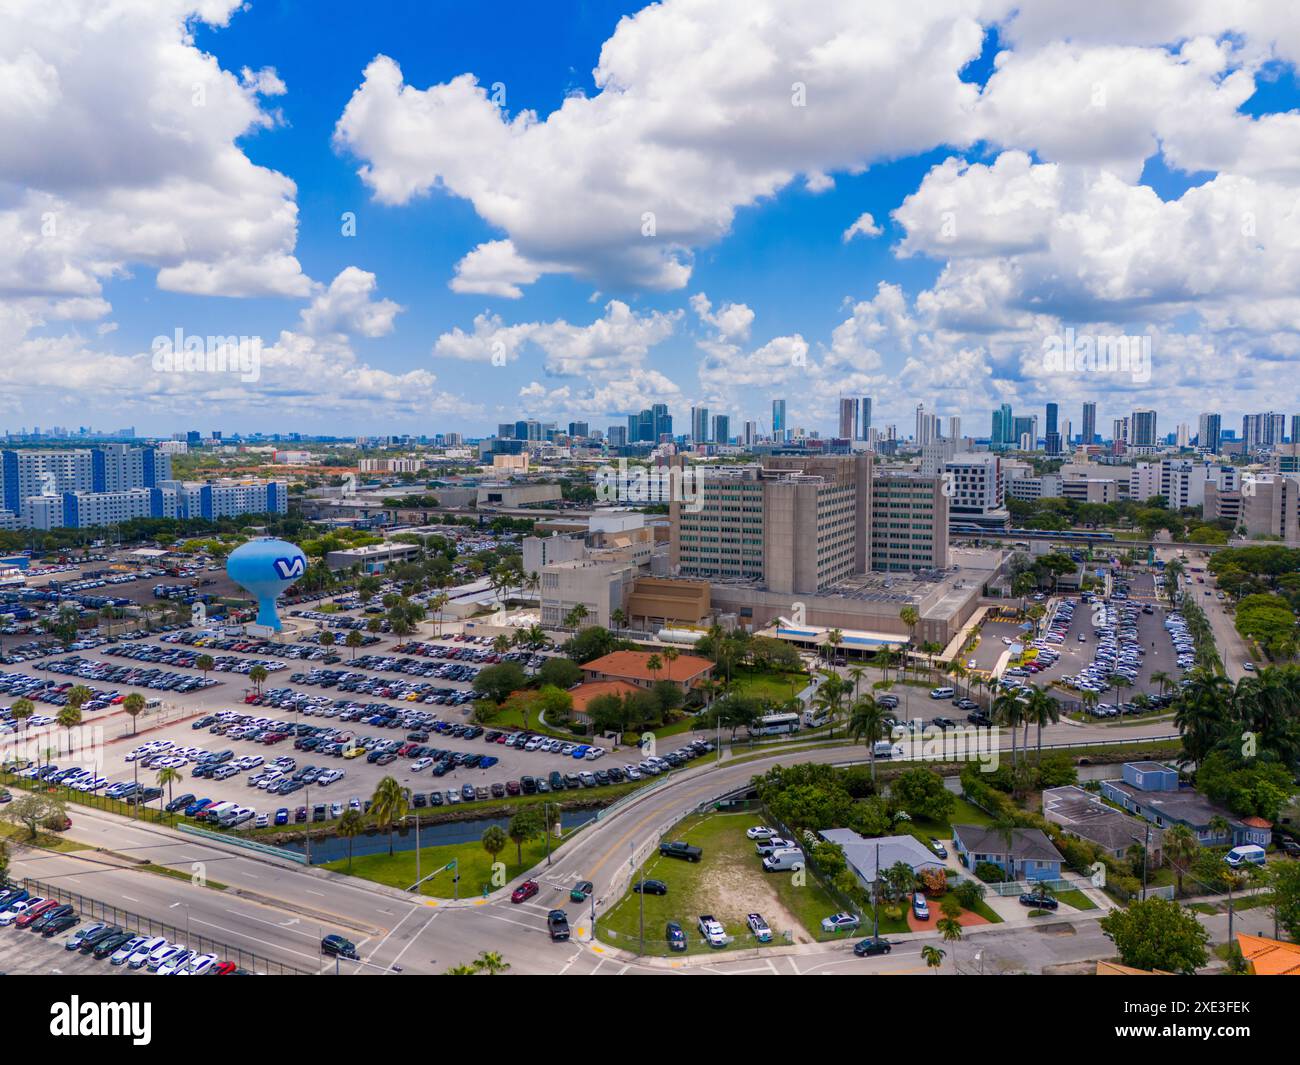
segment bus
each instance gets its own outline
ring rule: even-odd
[[[795,713],[779,713],[762,716],[753,724],[748,727],[748,731],[751,736],[794,734],[800,730],[800,716]]]

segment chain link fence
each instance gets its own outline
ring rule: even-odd
[[[225,961],[231,961],[241,968],[257,974],[282,975],[317,975],[313,972],[293,967],[228,944],[137,914],[69,890],[63,886],[31,879],[24,879],[21,885],[34,896],[54,899],[73,906],[86,918],[120,926],[126,931],[151,937],[164,936],[172,943],[181,943],[201,954],[210,953]]]

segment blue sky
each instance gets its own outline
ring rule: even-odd
[[[1213,403],[1231,426],[1242,412],[1300,406],[1276,371],[1294,359],[1299,93],[1286,23],[1160,4],[1141,25],[1064,5],[1060,19],[1030,19],[1006,3],[919,5],[865,20],[838,10],[807,17],[792,3],[636,4],[503,5],[166,0],[97,25],[32,3],[0,39],[0,66],[30,79],[33,117],[43,107],[89,155],[102,135],[110,165],[91,175],[49,131],[0,171],[0,227],[11,214],[21,254],[0,269],[0,331],[22,380],[0,405],[0,426],[134,424],[139,431],[484,432],[522,415],[607,426],[646,402],[668,401],[681,428],[693,403],[765,426],[771,398],[788,397],[793,424],[831,432],[838,394],[874,395],[878,421],[910,434],[918,401],[981,435],[998,401],[1032,414],[1053,399],[1073,418],[1082,399],[1098,399],[1100,425],[1144,405],[1160,409],[1162,434]],[[1152,337],[1152,376],[1055,378],[1042,370],[1042,341],[1066,329]],[[256,335],[264,348],[258,382],[149,371],[151,340],[179,329],[196,336]],[[74,222],[76,237],[31,232],[46,213]],[[71,72],[77,56],[91,56],[103,100]],[[22,113],[0,123],[0,147],[29,136]],[[209,87],[202,109],[187,107],[191,75]],[[635,229],[652,206],[661,230],[648,242]],[[356,214],[356,236],[340,233],[343,212]],[[806,104],[790,103],[794,81],[807,86]],[[500,83],[505,108],[486,102]]]

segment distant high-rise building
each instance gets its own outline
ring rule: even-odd
[[[1050,456],[1060,455],[1062,451],[1062,442],[1058,427],[1058,417],[1059,411],[1057,403],[1046,403],[1045,429],[1044,436],[1046,453]]]
[[[730,442],[730,427],[728,415],[714,415],[712,421],[712,440],[717,443],[722,444],[726,444]]]
[[[691,407],[691,438],[694,443],[705,443],[710,441],[709,411],[707,407]]]
[[[1300,443],[1300,415],[1293,415],[1291,419],[1290,442],[1293,444]]]
[[[589,434],[589,427],[587,422],[570,422],[568,425],[568,436],[571,438],[586,438]]]
[[[1081,441],[1084,445],[1093,445],[1096,441],[1096,402],[1084,402],[1082,406],[1082,418]]]
[[[628,434],[627,427],[622,425],[610,425],[607,430],[607,442],[610,447],[624,447],[628,442]]]
[[[1199,448],[1204,451],[1215,453],[1219,452],[1221,437],[1221,415],[1213,412],[1204,412],[1199,415],[1197,442]]]
[[[777,399],[772,401],[772,429],[774,438],[781,439],[787,429],[786,406],[786,399]]]
[[[514,423],[500,423],[498,426],[497,435],[500,439],[514,439]]]
[[[1133,447],[1154,447],[1157,443],[1157,416],[1155,410],[1142,408],[1132,412],[1130,427],[1130,439]]]
[[[651,409],[653,440],[656,444],[667,439],[671,440],[673,433],[673,421],[666,404],[654,404]]]
[[[839,428],[838,437],[851,440],[857,439],[858,430],[858,415],[859,403],[856,398],[841,397],[839,401]]]
[[[1180,449],[1186,448],[1189,444],[1190,432],[1189,426],[1185,423],[1179,423],[1176,429],[1175,436],[1175,445]]]
[[[860,407],[860,426],[858,439],[867,440],[870,438],[870,432],[872,425],[872,397],[862,397]]]
[[[754,421],[744,421],[742,441],[745,447],[752,447],[756,442],[758,438],[758,423]]]
[[[1006,402],[993,412],[990,439],[990,449],[995,450],[1004,450],[1012,446],[1017,442],[1011,405]]]
[[[936,434],[935,429],[935,417],[926,411],[924,403],[919,403],[916,408],[915,419],[914,441],[918,446],[923,447],[932,442]]]
[[[958,440],[961,436],[961,420],[959,416],[950,416],[948,419],[948,425],[947,438],[951,440]]]

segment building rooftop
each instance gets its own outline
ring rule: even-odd
[[[1237,933],[1237,940],[1243,956],[1254,975],[1300,975],[1300,945],[1263,937],[1249,935],[1244,933]]]
[[[901,861],[918,870],[924,867],[942,867],[942,862],[912,835],[903,835],[872,838],[863,837],[851,829],[829,829],[819,832],[822,838],[841,847],[848,862],[863,880],[874,883],[878,867],[886,869]]]
[[[671,660],[660,654],[661,668],[652,673],[645,665],[653,655],[649,652],[617,651],[582,665],[583,670],[612,678],[625,678],[644,681],[658,681],[665,680],[684,683],[712,670],[715,663],[696,655],[682,654]]]
[[[1159,847],[1161,830],[1105,804],[1085,789],[1072,785],[1044,790],[1042,798],[1044,816],[1073,834],[1101,845],[1111,851],[1118,851],[1126,848],[1139,838],[1145,840],[1145,833],[1151,829],[1153,846]]]
[[[1016,828],[1012,835],[1010,854],[1018,860],[1060,861],[1063,857],[1043,831],[1036,828]],[[1007,839],[998,831],[990,827],[953,824],[954,839],[959,837],[967,852],[1000,855],[1008,853]]]
[[[1147,791],[1136,788],[1121,780],[1108,780],[1105,784],[1127,795],[1145,811],[1153,811],[1168,820],[1183,822],[1194,827],[1207,828],[1214,817],[1222,816],[1231,824],[1241,824],[1240,819],[1233,817],[1226,809],[1214,805],[1208,798],[1191,788],[1181,788],[1176,791]]]

